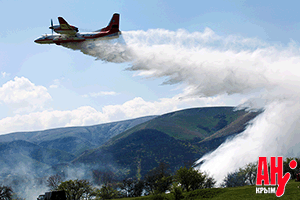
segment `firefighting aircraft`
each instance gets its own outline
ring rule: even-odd
[[[36,39],[34,42],[41,44],[54,44],[52,43],[59,45],[70,42],[72,43],[76,43],[91,40],[97,40],[99,39],[104,40],[118,38],[121,33],[119,29],[119,14],[115,13],[107,27],[101,29],[96,31],[83,33],[79,33],[78,30],[79,31],[77,27],[68,24],[62,17],[58,17],[58,22],[59,20],[60,25],[53,25],[53,21],[51,19],[51,25],[48,29],[52,29],[52,35],[48,35],[46,34]],[[53,34],[53,30],[54,31],[59,34]]]

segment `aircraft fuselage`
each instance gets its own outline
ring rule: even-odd
[[[59,45],[66,43],[76,43],[85,41],[90,40],[99,40],[97,39],[104,40],[118,38],[121,33],[119,29],[119,19],[120,15],[118,13],[114,13],[107,27],[101,29],[93,32],[79,33],[78,32],[78,28],[74,26],[68,24],[62,17],[58,17],[58,18],[60,25],[53,25],[53,21],[51,19],[51,26],[48,28],[52,29],[52,34],[50,35],[44,35],[33,41],[40,44],[54,44],[52,43]],[[54,31],[60,34],[53,34],[53,30]]]
[[[92,32],[78,33],[77,32],[75,36],[71,36],[58,34],[50,35],[44,35],[36,39],[34,42],[41,44],[54,44],[52,43],[59,45],[63,43],[74,42],[81,42],[91,40],[102,40],[118,38],[121,33],[120,31],[114,31],[116,32],[110,31],[107,31],[103,32]]]

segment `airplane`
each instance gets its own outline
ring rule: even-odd
[[[43,35],[35,40],[34,41],[35,43],[42,44],[53,44],[60,45],[62,44],[71,42],[72,43],[77,43],[85,41],[94,40],[99,40],[97,39],[106,40],[111,39],[118,38],[121,33],[119,29],[119,14],[115,13],[112,18],[107,27],[91,32],[79,33],[79,31],[77,27],[68,24],[62,17],[58,17],[58,22],[59,20],[60,25],[53,25],[53,21],[51,19],[51,25],[48,29],[52,29],[52,35],[46,35],[48,34]],[[59,34],[53,34],[53,31],[57,33]]]

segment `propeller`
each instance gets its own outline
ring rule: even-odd
[[[51,27],[50,25],[49,29],[52,29],[52,34],[53,36],[53,31],[54,29],[53,24],[53,20],[51,18]]]

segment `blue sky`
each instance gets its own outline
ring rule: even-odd
[[[120,30],[124,32],[125,38],[127,31],[145,31],[162,29],[175,32],[182,28],[189,34],[204,33],[207,28],[224,41],[228,40],[233,37],[258,41],[265,44],[287,47],[292,42],[298,45],[300,32],[299,1],[167,1],[38,1],[12,1],[0,0],[0,9],[1,24],[0,31],[0,127],[0,134],[16,131],[35,130],[66,126],[81,125],[89,125],[155,114],[160,114],[180,109],[192,107],[218,105],[237,105],[243,102],[245,97],[238,93],[229,96],[223,93],[208,95],[206,99],[200,98],[178,101],[173,99],[183,96],[186,87],[190,82],[186,82],[172,85],[162,84],[169,76],[165,74],[152,77],[140,75],[138,71],[129,71],[124,69],[131,67],[131,63],[113,63],[97,60],[91,56],[56,45],[40,45],[32,42],[42,34],[51,33],[49,29],[51,19],[57,24],[57,17],[62,16],[72,25],[76,26],[83,31],[90,31],[97,30],[107,25],[113,13],[120,13]]]

